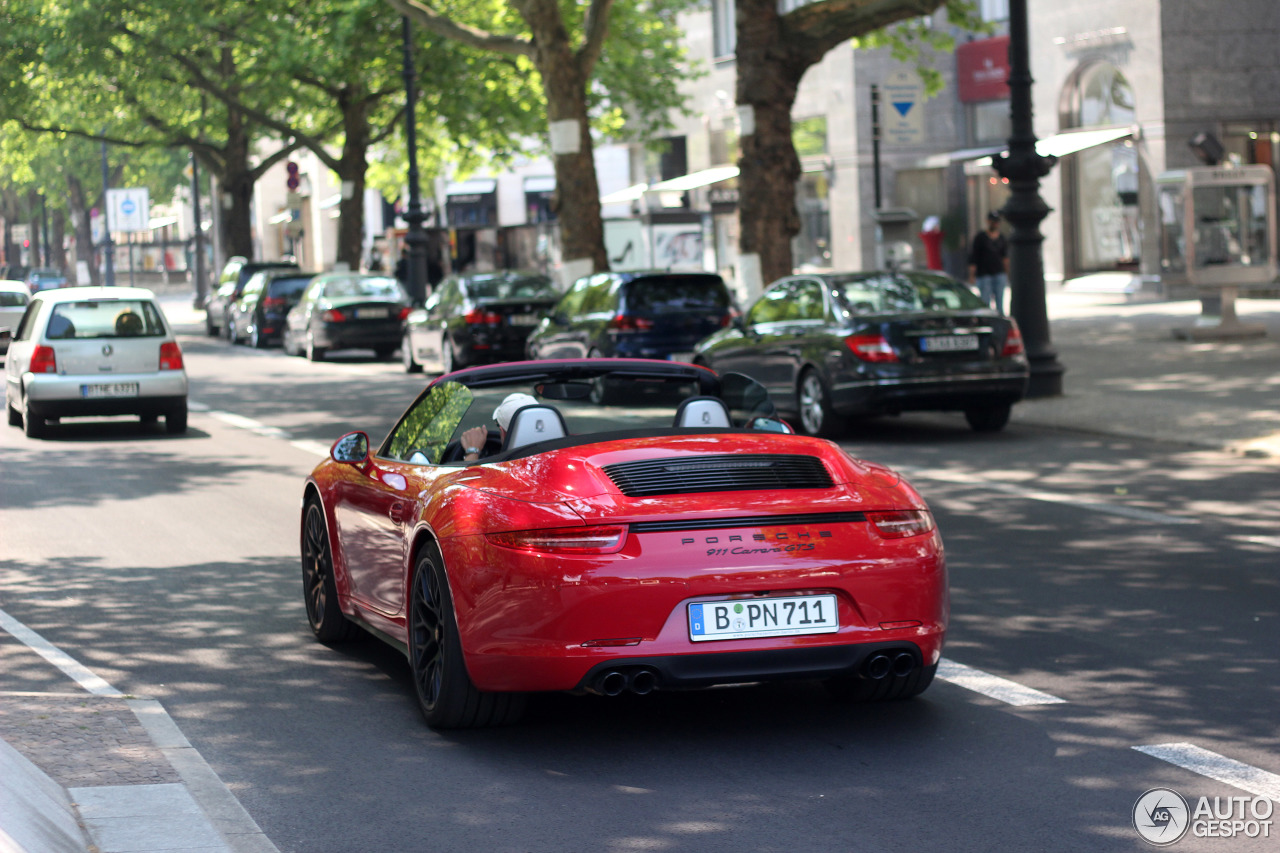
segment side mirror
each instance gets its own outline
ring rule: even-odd
[[[794,434],[794,429],[783,420],[775,418],[758,417],[750,420],[747,425],[748,429],[785,434]]]
[[[361,431],[345,434],[335,442],[331,448],[330,455],[336,462],[347,464],[358,465],[364,463],[369,457],[369,440],[367,434]]]

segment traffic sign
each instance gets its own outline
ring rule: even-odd
[[[923,83],[917,74],[900,71],[891,75],[883,87],[885,100],[889,105],[883,124],[882,133],[886,143],[900,145],[916,145],[924,143],[923,100]]]
[[[150,230],[149,221],[149,191],[145,188],[114,188],[107,191],[107,211],[108,227],[111,232],[134,232]]]

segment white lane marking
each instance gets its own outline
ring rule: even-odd
[[[907,479],[926,479],[1000,492],[1024,499],[1060,504],[1096,512],[1121,516],[1158,524],[1175,525],[1191,525],[1199,523],[1198,519],[1180,517],[1124,505],[1083,499],[1071,495],[1011,484],[994,482],[955,472],[898,468]]]
[[[1266,536],[1256,535],[1254,536],[1241,536],[1231,537],[1239,541],[1280,548],[1280,536]]]
[[[287,440],[291,437],[285,431],[237,414],[215,410],[208,410],[207,415],[237,428],[246,430],[265,437]]]
[[[289,442],[292,446],[303,451],[321,456],[328,456],[330,452],[330,446],[316,441],[308,440],[295,440]]]
[[[1131,747],[1135,750],[1261,797],[1280,802],[1280,775],[1260,769],[1188,743],[1170,743]]]
[[[1026,706],[1065,703],[1064,699],[1052,695],[944,658],[939,661],[936,676],[966,689],[1015,706]]]
[[[56,667],[91,694],[112,697],[119,697],[123,695],[103,679],[50,643],[38,634],[2,610],[0,610],[0,627],[10,634],[16,639]]]

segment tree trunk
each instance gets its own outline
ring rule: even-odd
[[[553,206],[560,229],[563,265],[562,277],[569,280],[609,268],[604,242],[599,189],[588,120],[585,77],[554,2],[530,3],[524,12],[537,46],[534,62],[539,71],[546,100],[557,188]]]
[[[249,142],[247,134],[240,134],[236,139],[228,138],[222,173],[217,176],[221,198],[211,198],[211,204],[219,206],[222,244],[224,254],[228,257],[241,256],[250,259],[254,258],[251,222],[251,210],[254,179],[248,160],[249,154]],[[224,201],[229,198],[230,206]]]
[[[75,254],[76,268],[80,261],[84,261],[88,267],[91,285],[97,286],[101,284],[101,276],[95,257],[89,211],[83,185],[75,175],[67,174],[66,179],[71,209],[71,214],[75,232]],[[77,281],[78,269],[68,269],[68,277],[69,281]]]
[[[796,207],[796,186],[802,171],[793,143],[791,113],[800,80],[808,64],[790,54],[783,38],[776,0],[737,0],[737,102],[740,108],[749,106],[751,115],[742,127],[739,187],[740,255],[758,257],[760,281],[747,283],[750,296],[756,295],[756,288],[792,273],[791,240],[800,232],[800,220]],[[754,130],[747,126],[753,120]]]
[[[56,208],[51,215],[51,230],[50,243],[52,266],[67,275],[69,280],[73,280],[71,274],[75,271],[68,268],[68,261],[65,244],[66,228],[66,214],[62,208]]]
[[[364,197],[369,139],[369,130],[367,101],[359,100],[343,104],[344,143],[341,157],[335,171],[344,188],[348,183],[351,188],[349,195],[344,189],[339,209],[340,213],[336,259],[338,263],[346,263],[351,270],[361,269],[364,245]]]

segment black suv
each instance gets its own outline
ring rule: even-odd
[[[232,303],[227,312],[227,337],[234,345],[246,340],[251,347],[262,348],[281,343],[288,312],[297,304],[306,288],[316,274],[290,270],[268,269],[253,274],[246,283],[239,299]]]
[[[531,359],[595,357],[621,357],[690,360],[695,343],[733,322],[734,310],[729,290],[721,277],[712,273],[659,271],[602,272],[577,280],[530,336],[526,352]]]
[[[254,273],[267,269],[299,270],[297,263],[292,261],[250,261],[241,256],[232,256],[224,266],[217,286],[206,302],[205,307],[206,317],[205,321],[206,333],[210,336],[216,336],[221,332],[225,335],[227,328],[227,315],[232,304],[239,299],[248,280]]]

